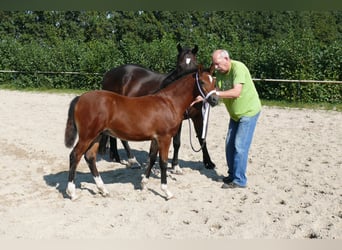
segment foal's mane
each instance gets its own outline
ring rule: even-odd
[[[158,88],[151,94],[154,94],[160,91],[160,90],[165,88],[177,80],[187,75],[194,73],[196,73],[198,69],[189,69],[191,70],[187,70],[178,75],[176,76],[178,77],[171,77],[169,76],[163,80],[163,81],[159,88]]]
[[[198,68],[194,68],[196,69],[189,69],[176,76],[177,77],[173,76],[172,77],[172,73],[168,75],[169,76],[165,78],[160,86],[157,90],[153,92],[153,94],[166,87],[174,82],[179,79],[187,75],[192,73],[196,73],[198,70]],[[212,70],[211,66],[210,68],[203,68],[202,71],[209,72],[213,71]]]

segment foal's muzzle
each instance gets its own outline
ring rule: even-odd
[[[210,106],[214,107],[215,106],[219,103],[219,98],[216,94],[216,90],[213,90],[211,91],[206,95],[204,99],[205,99],[206,102],[210,104]]]
[[[217,105],[219,102],[219,97],[215,94],[212,95],[207,98],[207,102],[213,107]]]

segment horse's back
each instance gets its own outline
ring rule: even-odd
[[[127,64],[112,69],[105,74],[103,80],[102,85],[102,89],[112,91],[122,95],[129,96],[141,96],[150,94],[160,87],[162,81],[165,79],[166,75],[158,73],[146,68],[139,65],[133,64]]]

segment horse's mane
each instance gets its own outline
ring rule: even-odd
[[[177,70],[175,70],[169,73],[168,75],[163,81],[159,88],[152,93],[153,94],[157,92],[171,84],[177,80],[185,76],[190,74],[195,73],[198,71],[198,68],[194,68],[196,69],[188,69],[179,74],[178,72],[177,74]],[[210,68],[204,68],[203,71],[210,72]]]
[[[183,77],[192,73],[198,72],[196,71],[199,69],[195,68],[197,69],[192,69],[184,71],[180,74],[175,74],[176,70],[173,71],[168,74],[168,75],[163,81],[159,88],[154,91],[153,90],[153,94],[168,86],[177,80]]]

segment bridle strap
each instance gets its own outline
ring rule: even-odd
[[[195,150],[192,144],[191,139],[191,127],[190,122],[189,120],[189,125],[190,143],[193,150],[193,151],[198,152],[202,149],[205,143],[208,128],[208,124],[210,109],[210,105],[207,100],[211,95],[216,93],[216,90],[214,90],[210,91],[207,95],[205,95],[201,87],[199,82],[198,73],[196,73],[196,83],[200,93],[203,98],[202,110],[203,122],[203,126],[201,138],[203,139],[203,143],[200,148],[199,150]],[[185,111],[188,112],[188,111],[189,110]]]

